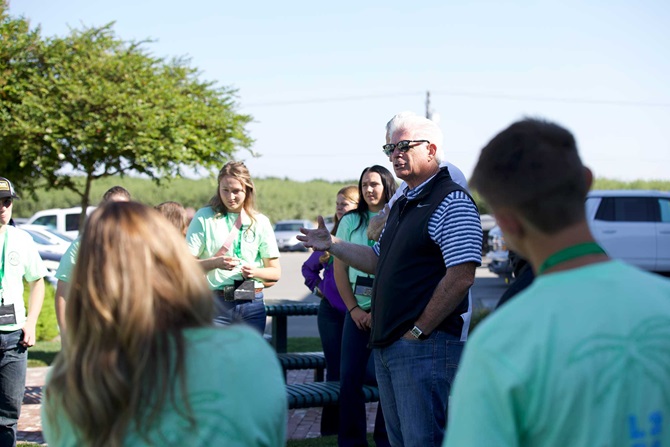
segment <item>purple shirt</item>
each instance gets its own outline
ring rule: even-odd
[[[302,264],[302,274],[305,279],[304,283],[312,293],[317,286],[332,306],[343,313],[346,313],[347,309],[338,291],[333,274],[333,267],[332,262],[324,263],[319,262],[319,258],[325,253],[322,251],[314,251],[306,261]],[[323,269],[323,278],[320,276]]]

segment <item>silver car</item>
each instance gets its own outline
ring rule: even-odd
[[[311,221],[307,220],[282,220],[275,223],[274,231],[278,247],[280,251],[308,251],[299,240],[298,242],[297,236],[300,235],[300,228],[306,228],[310,229],[315,228],[315,224]]]

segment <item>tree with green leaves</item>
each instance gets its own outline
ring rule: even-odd
[[[30,89],[33,76],[38,68],[38,56],[42,51],[42,41],[38,30],[30,30],[28,22],[22,18],[12,19],[6,14],[7,4],[4,0],[0,0],[0,146],[2,154],[0,158],[0,175],[8,177],[18,185],[33,183],[39,178],[30,163],[23,162],[20,150],[20,137],[10,130],[14,123],[13,111],[16,106],[20,105],[26,91]]]
[[[102,27],[71,31],[70,36],[38,39],[34,53],[23,66],[17,66],[11,58],[8,63],[16,78],[25,77],[26,81],[11,102],[3,103],[0,113],[9,114],[0,132],[3,151],[10,149],[17,159],[2,174],[30,191],[43,183],[53,188],[73,190],[80,198],[83,210],[90,204],[91,182],[104,177],[134,173],[143,174],[159,183],[161,179],[179,177],[185,167],[217,169],[241,149],[251,150],[252,141],[245,128],[252,118],[236,112],[235,90],[199,80],[200,73],[183,58],[175,58],[169,61],[151,55],[144,47],[147,42],[126,42],[117,37],[110,24]],[[73,181],[72,175],[85,177],[85,183]],[[15,21],[3,14],[2,24]],[[32,33],[22,28],[28,41]]]

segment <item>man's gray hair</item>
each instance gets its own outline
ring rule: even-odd
[[[386,140],[389,144],[395,132],[402,131],[407,131],[411,133],[411,138],[416,140],[423,139],[428,140],[437,147],[435,157],[439,165],[444,160],[443,137],[442,131],[436,123],[411,111],[404,111],[395,115],[386,125]]]

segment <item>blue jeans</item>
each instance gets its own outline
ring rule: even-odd
[[[27,351],[25,347],[18,345],[24,335],[22,329],[11,332],[0,332],[0,446],[14,447],[16,443],[17,426],[25,390],[27,359]]]
[[[340,425],[338,433],[338,447],[367,447],[367,418],[364,394],[362,388],[363,384],[375,385],[374,362],[371,355],[372,351],[367,347],[369,339],[370,332],[359,330],[349,314],[345,314],[343,330],[340,381]],[[382,408],[380,404],[377,410],[373,437],[377,446],[390,446]]]
[[[265,331],[266,321],[267,316],[263,299],[263,293],[257,293],[254,300],[243,301],[239,300],[233,301],[225,301],[222,296],[214,295],[215,303],[215,316],[213,322],[215,326],[226,326],[237,323],[244,323],[256,329],[263,335]]]
[[[461,355],[464,343],[457,337],[441,331],[435,331],[425,340],[407,340],[402,338],[385,348],[375,348],[374,353],[375,365],[380,394],[380,400],[385,416],[390,444],[395,447],[438,447],[442,445],[447,418],[448,400],[452,384]]]
[[[327,299],[322,299],[319,308],[317,316],[317,321],[319,333],[326,363],[326,381],[340,381],[340,365],[342,338],[345,313],[333,307]],[[337,434],[339,425],[339,405],[329,405],[323,407],[321,419],[321,436]]]

